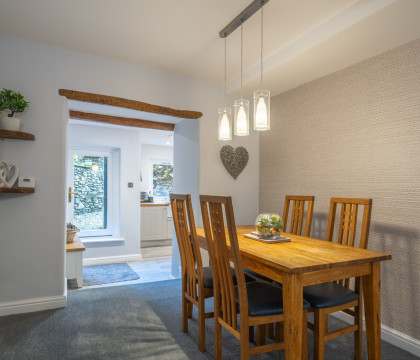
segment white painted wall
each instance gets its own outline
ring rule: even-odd
[[[185,120],[176,127],[174,142],[185,142],[182,149],[175,155],[174,172],[183,154],[188,155],[188,162],[179,166],[178,184],[185,182],[179,189],[191,192],[197,202],[199,193],[232,194],[238,223],[252,222],[258,211],[258,140],[256,136],[240,139],[250,152],[250,161],[244,172],[234,181],[220,163],[219,151],[222,145],[217,139],[217,108],[220,104],[221,87],[172,74],[14,38],[0,35],[0,83],[2,87],[18,90],[30,101],[30,106],[22,116],[23,130],[36,134],[36,142],[26,142],[7,140],[0,142],[0,159],[17,164],[22,175],[35,177],[38,184],[34,195],[0,196],[0,274],[8,274],[0,277],[0,314],[28,311],[36,299],[62,297],[65,292],[64,276],[65,240],[65,159],[67,120],[66,100],[58,95],[58,89],[63,88],[122,97],[175,108],[197,110],[204,114],[200,120]],[[53,301],[49,301],[44,308],[58,306]],[[198,212],[196,219],[202,218]]]
[[[233,141],[218,141],[218,132],[217,109],[224,105],[233,106],[234,99],[223,100],[222,95],[217,98],[213,98],[205,113],[206,121],[200,121],[200,194],[228,195],[232,196],[236,223],[238,225],[246,225],[253,224],[258,214],[259,184],[259,137],[258,132],[253,130],[252,115],[252,105],[250,111],[250,135],[245,137],[233,136]],[[220,156],[220,150],[224,145],[229,145],[235,148],[241,146],[245,147],[248,151],[249,155],[249,159],[248,163],[241,174],[235,180],[227,171],[222,163]],[[252,100],[252,94],[248,95],[247,99]]]
[[[200,192],[199,187],[199,171],[190,171],[194,168],[195,164],[199,164],[199,154],[200,150],[199,137],[199,123],[195,120],[185,120],[176,125],[174,133],[174,182],[173,193],[184,194],[191,193],[193,209],[195,215],[196,223],[200,220],[201,214],[199,211],[199,202],[198,197]],[[172,230],[172,265],[171,270],[174,277],[180,277],[180,263],[179,250],[174,229]],[[184,174],[190,174],[185,177]]]
[[[148,193],[149,191],[153,190],[152,168],[153,160],[167,160],[173,162],[173,146],[165,146],[146,144],[141,144],[141,157],[140,164],[142,177],[142,181],[140,183],[140,191],[144,191]]]
[[[140,255],[140,208],[139,204],[140,194],[140,132],[132,129],[123,127],[117,128],[95,126],[84,124],[82,125],[70,124],[68,134],[68,142],[70,146],[87,145],[101,147],[108,147],[120,149],[120,162],[119,167],[120,171],[119,186],[120,201],[119,205],[120,211],[120,237],[123,241],[84,242],[86,249],[84,255],[84,259],[100,258],[116,256],[136,255]],[[133,182],[133,188],[128,188],[128,182]]]

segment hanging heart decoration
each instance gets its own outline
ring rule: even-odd
[[[249,158],[249,154],[247,150],[242,146],[235,148],[228,145],[224,145],[220,151],[221,160],[224,166],[232,177],[236,179],[243,170],[247,164]]]
[[[10,164],[4,161],[0,161],[0,187],[12,188],[16,182],[18,178],[19,169],[16,165]]]

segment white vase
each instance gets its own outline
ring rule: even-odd
[[[2,116],[1,118],[0,116],[0,125],[2,129],[6,130],[15,131],[19,131],[20,129],[20,119],[15,117]]]

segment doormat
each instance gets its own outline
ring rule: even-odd
[[[137,273],[133,271],[131,267],[128,264],[122,263],[120,264],[113,264],[101,265],[89,266],[83,267],[83,286],[90,286],[111,283],[127,281],[136,280],[140,278]]]

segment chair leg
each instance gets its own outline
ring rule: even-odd
[[[199,351],[204,352],[205,350],[205,311],[204,296],[201,296],[200,301],[199,299],[198,313],[199,343]]]
[[[322,309],[315,309],[314,312],[314,360],[323,360],[325,353],[325,336],[327,327],[327,323],[328,315],[324,313]]]
[[[193,308],[193,303],[192,303],[189,301],[187,301],[188,309],[188,318],[192,318]]]
[[[254,342],[254,326],[250,326],[249,329],[249,342],[252,343]]]
[[[267,327],[267,337],[273,340],[274,340],[274,323],[271,323],[266,325]]]
[[[240,344],[240,359],[243,360],[249,360],[250,355],[249,354],[249,326],[244,326],[243,330],[241,324]],[[259,325],[257,328],[260,327]]]
[[[358,327],[359,328],[355,331],[354,336],[354,359],[357,360],[362,360],[363,348],[363,344],[362,317],[363,313],[362,302],[363,301],[359,300],[359,306],[356,306],[354,310],[355,310],[354,319],[356,325],[357,323]]]
[[[265,343],[265,334],[266,326],[264,325],[259,325],[257,326],[256,327],[257,331],[256,332],[256,345],[259,346],[264,345]]]
[[[182,295],[182,331],[185,333],[189,332],[188,331],[188,314],[189,302],[186,298],[184,292]]]
[[[215,313],[214,324],[214,340],[215,350],[214,359],[217,360],[222,360],[222,329],[217,317]]]
[[[304,311],[303,313],[302,332],[302,360],[307,360],[308,358],[308,349],[307,330],[307,311]]]
[[[282,322],[278,322],[276,323],[275,324],[275,342],[283,342],[284,340],[284,323]]]

